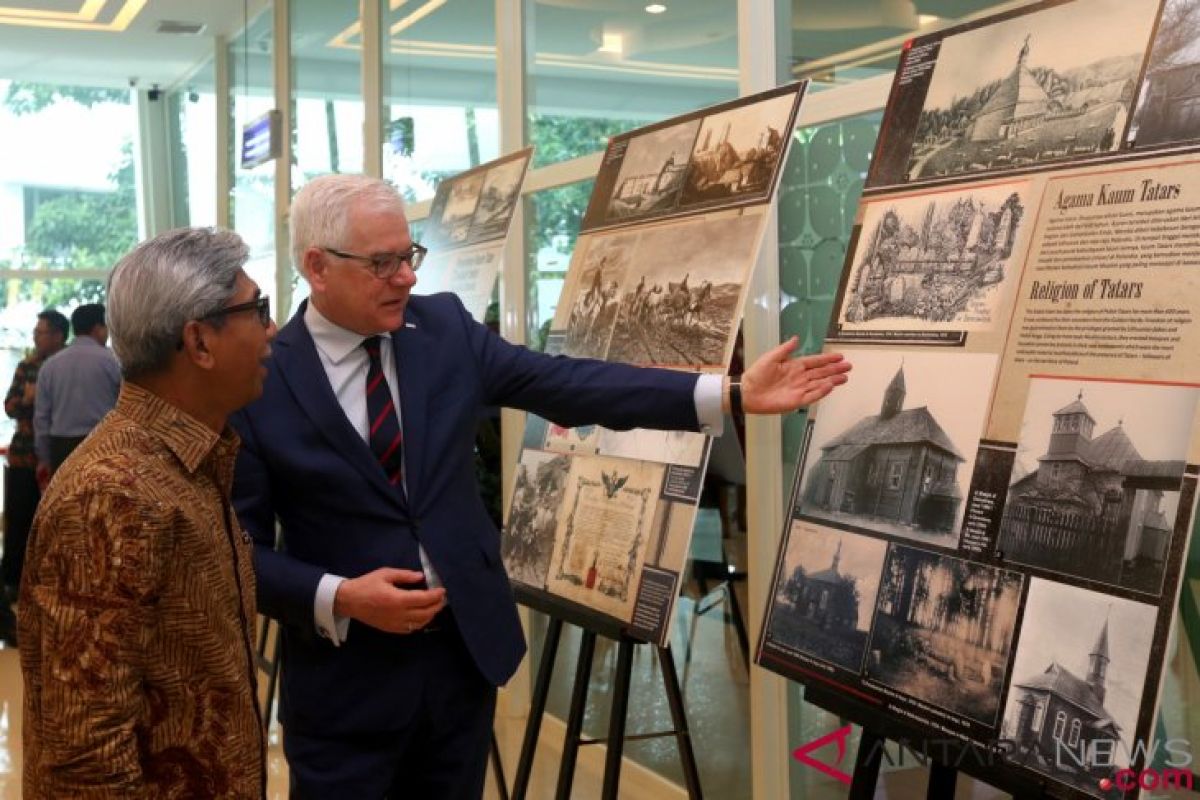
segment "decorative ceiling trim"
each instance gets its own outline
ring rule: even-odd
[[[119,32],[125,31],[149,0],[124,0],[109,22],[96,22],[109,0],[85,0],[78,12],[64,12],[5,6],[0,6],[0,25],[10,25],[56,29]],[[122,0],[113,0],[118,4]]]

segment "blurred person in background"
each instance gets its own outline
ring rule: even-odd
[[[5,402],[5,413],[16,422],[16,429],[9,448],[5,483],[3,553],[0,563],[5,595],[0,600],[0,637],[12,644],[16,644],[16,620],[10,606],[18,593],[27,539],[35,511],[41,494],[36,475],[37,460],[34,443],[34,424],[36,388],[39,371],[45,362],[64,347],[69,329],[68,319],[58,311],[47,309],[39,314],[33,331],[34,349],[17,365]]]

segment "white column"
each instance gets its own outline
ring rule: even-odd
[[[361,0],[362,42],[362,89],[364,106],[363,161],[365,174],[376,177],[382,177],[382,113],[383,108],[382,93],[382,19],[381,0]]]
[[[767,597],[783,519],[782,472],[780,455],[781,421],[777,416],[751,416],[746,419],[748,534],[748,615],[751,646],[755,646]],[[755,799],[788,797],[788,762],[787,683],[783,678],[752,665],[749,677],[752,794]],[[790,13],[777,16],[775,0],[738,0],[739,93],[743,96],[778,86],[778,24],[790,19]],[[749,289],[743,327],[746,364],[779,342],[779,280],[777,215],[772,212]]]
[[[229,43],[223,35],[214,38],[214,93],[216,105],[215,159],[216,211],[216,225],[226,228],[232,228],[231,210],[232,166],[230,155],[233,122],[232,107],[232,93],[229,70]]]
[[[149,238],[172,227],[171,192],[171,178],[167,122],[168,106],[166,90],[142,87],[133,93],[137,117],[137,141],[135,145],[137,185],[136,193],[139,213],[139,238]]]
[[[277,309],[289,309],[291,305],[291,283],[289,241],[289,213],[291,197],[292,130],[293,123],[292,104],[290,26],[290,0],[273,0],[273,52],[272,61],[275,107],[280,113],[281,141],[280,154],[275,163],[274,189],[275,209],[275,239],[276,281],[274,302]]]

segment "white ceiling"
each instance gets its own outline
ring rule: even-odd
[[[34,82],[119,87],[127,86],[132,76],[144,87],[157,83],[164,87],[180,81],[212,55],[215,35],[235,36],[242,28],[245,4],[253,17],[267,5],[267,0],[149,0],[123,33],[100,30],[69,30],[0,23],[0,78]],[[50,12],[77,11],[83,4],[81,0],[2,0],[6,8]],[[160,20],[201,23],[207,26],[202,35],[193,36],[156,33]],[[125,0],[107,0],[98,21],[110,21]]]

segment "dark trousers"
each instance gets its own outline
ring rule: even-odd
[[[440,800],[479,800],[483,795],[497,691],[479,673],[453,625],[438,633],[413,633],[423,668],[420,686],[411,687],[420,694],[420,706],[412,722],[400,730],[365,732],[343,736],[324,736],[319,733],[297,732],[284,725],[284,749],[290,769],[290,800],[323,800],[327,798],[355,798],[359,800],[391,800],[395,798],[436,798]],[[362,702],[371,703],[371,687],[363,686]]]
[[[49,442],[51,466],[53,471],[57,471],[70,454],[86,439],[86,435],[77,437],[53,436],[49,436]]]
[[[35,469],[31,467],[18,467],[8,466],[5,470],[5,485],[3,547],[3,555],[0,561],[0,570],[5,585],[14,588],[19,587],[27,542],[34,515],[41,495],[37,482]]]

